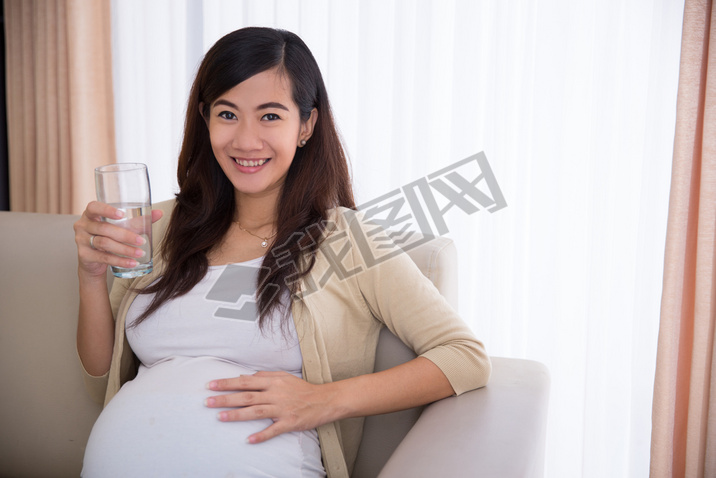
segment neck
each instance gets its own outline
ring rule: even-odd
[[[236,214],[233,220],[238,222],[246,229],[251,230],[265,228],[267,225],[273,227],[277,219],[277,213],[276,215],[278,196],[271,197],[267,196],[259,197],[244,195],[237,192],[236,197]]]

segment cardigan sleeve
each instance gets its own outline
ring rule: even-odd
[[[343,213],[343,218],[347,221],[354,263],[362,265],[363,271],[355,276],[363,298],[371,313],[417,354],[434,362],[443,372],[458,395],[464,392],[486,385],[491,372],[491,364],[484,346],[430,281],[422,273],[410,257],[394,244],[390,238],[381,228],[365,221],[362,214],[352,211]]]

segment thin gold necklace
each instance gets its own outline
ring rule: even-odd
[[[269,241],[271,239],[276,236],[278,231],[277,231],[272,235],[267,237],[263,237],[256,234],[242,227],[239,221],[237,220],[235,221],[234,221],[242,231],[246,232],[253,236],[257,238],[262,239],[261,246],[264,248],[268,247]]]

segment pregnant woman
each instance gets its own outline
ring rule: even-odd
[[[245,28],[226,35],[209,50],[200,66],[189,97],[182,148],[178,163],[179,194],[153,210],[155,252],[153,273],[134,279],[116,279],[108,292],[105,279],[108,266],[134,267],[143,238],[101,219],[120,217],[118,209],[92,201],[74,227],[79,259],[80,304],[77,345],[89,392],[106,405],[91,433],[84,458],[83,477],[195,476],[276,477],[350,476],[362,433],[362,417],[410,408],[486,385],[491,367],[483,346],[405,253],[373,265],[365,260],[366,251],[385,254],[388,236],[363,221],[355,209],[347,160],[334,124],[326,91],[318,66],[305,44],[293,33],[265,28]],[[380,373],[372,373],[378,334],[384,325],[416,352],[418,358]]]

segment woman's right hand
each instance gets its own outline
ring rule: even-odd
[[[104,279],[108,266],[114,266],[126,268],[134,268],[138,263],[132,258],[141,258],[145,252],[139,247],[146,242],[142,236],[114,224],[104,221],[103,218],[116,220],[121,219],[124,215],[123,211],[104,203],[94,201],[89,203],[79,220],[74,224],[75,240],[78,250],[79,273],[87,278],[94,277],[100,277]],[[162,217],[162,210],[152,210],[152,224]]]

